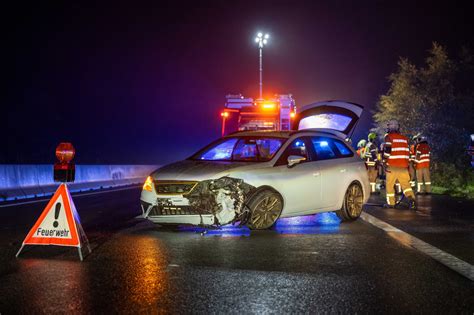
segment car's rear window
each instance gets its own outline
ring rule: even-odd
[[[337,140],[334,140],[334,143],[338,150],[341,156],[346,157],[352,156],[353,154],[351,150],[342,142]]]
[[[285,138],[248,136],[243,137],[223,138],[203,149],[191,157],[190,159],[195,160],[224,161],[262,162],[271,160],[282,145],[286,140]]]
[[[309,116],[302,119],[299,123],[298,130],[314,128],[334,129],[335,130],[342,131],[346,129],[354,118],[349,117],[345,115],[333,113],[324,113],[322,114],[318,114]]]

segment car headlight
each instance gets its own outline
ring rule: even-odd
[[[153,191],[153,180],[151,176],[148,176],[146,180],[143,185],[143,190],[145,190],[151,192]]]

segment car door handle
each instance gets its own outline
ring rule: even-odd
[[[314,177],[320,176],[320,172],[316,172],[314,173],[313,174]]]
[[[340,169],[341,174],[342,173],[346,172],[346,169]]]

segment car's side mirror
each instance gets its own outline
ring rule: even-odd
[[[290,155],[287,160],[288,164],[288,168],[290,168],[306,160],[306,157],[295,155]]]

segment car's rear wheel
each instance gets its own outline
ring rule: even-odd
[[[345,195],[342,208],[336,212],[339,218],[344,221],[353,221],[357,219],[360,215],[362,211],[364,197],[362,188],[360,184],[354,181],[348,188]]]
[[[246,225],[251,229],[258,230],[267,229],[274,225],[276,221],[279,217],[282,211],[283,207],[283,201],[281,196],[277,193],[273,191],[269,190],[264,190],[256,195],[248,204],[251,214],[249,219]]]

